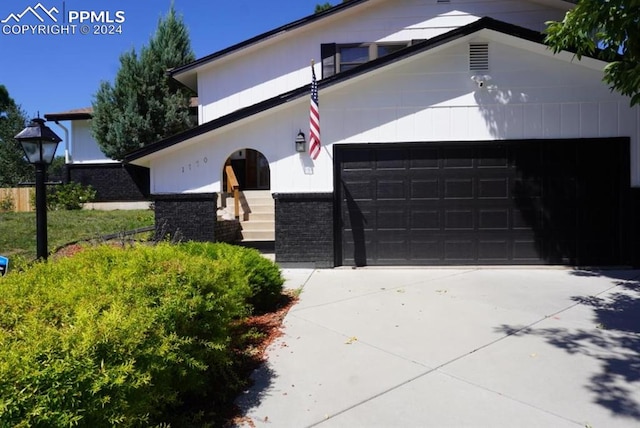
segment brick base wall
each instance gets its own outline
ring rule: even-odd
[[[88,165],[78,164],[77,165],[71,164],[65,165],[63,174],[65,183],[76,182],[85,185],[90,185],[95,189],[97,194],[95,202],[120,202],[143,201],[148,200],[149,192],[149,169],[130,165],[125,166],[120,163],[109,163],[107,164],[92,164]]]
[[[236,243],[240,241],[242,237],[241,234],[241,229],[239,220],[217,220],[215,228],[215,238],[217,242]]]
[[[215,242],[216,238],[216,211],[217,193],[208,193],[206,194],[186,194],[156,195],[152,196],[155,206],[155,221],[157,238],[168,236],[172,238],[178,238],[183,241]]]
[[[275,251],[277,263],[308,264],[322,268],[335,267],[334,236],[334,205],[332,193],[316,193],[310,194],[278,193],[273,195],[275,200]]]

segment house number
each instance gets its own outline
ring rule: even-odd
[[[187,171],[192,171],[190,170],[199,168],[201,164],[206,164],[208,163],[208,159],[209,158],[205,157],[201,160],[199,159],[192,163],[190,163],[181,167],[182,172],[183,174]]]

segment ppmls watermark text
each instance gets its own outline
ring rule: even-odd
[[[77,34],[86,35],[115,35],[123,33],[123,25],[126,20],[126,11],[92,10],[66,10],[66,2],[62,1],[61,8],[54,6],[50,8],[45,7],[42,3],[38,3],[34,6],[28,6],[22,11],[9,13],[4,19],[0,19],[0,34],[5,35],[73,35]],[[0,18],[4,15],[0,11]]]

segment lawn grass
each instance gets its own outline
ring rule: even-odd
[[[57,247],[79,240],[97,238],[104,235],[122,232],[154,225],[154,213],[150,210],[125,210],[112,211],[79,210],[75,211],[48,211],[48,247],[51,252]],[[0,255],[11,257],[19,256],[29,260],[36,258],[36,219],[34,211],[25,213],[0,213]]]

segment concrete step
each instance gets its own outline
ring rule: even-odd
[[[244,242],[262,242],[275,240],[275,202],[269,190],[249,190],[241,193],[240,213],[242,240]],[[234,205],[234,198],[228,196],[223,200],[226,204],[226,211],[233,215]]]
[[[249,221],[245,221],[241,222],[242,230],[253,231],[266,230],[264,231],[274,230],[275,223],[272,221],[261,221],[251,220]]]
[[[249,213],[248,217],[249,217],[247,221],[242,220],[243,224],[244,222],[263,221],[267,221],[273,223],[275,222],[275,214],[272,210],[268,212],[253,212]]]
[[[241,230],[242,237],[242,241],[271,241],[275,240],[275,230],[267,230],[249,231]]]
[[[254,197],[260,197],[273,199],[272,196],[271,190],[246,190],[242,192],[246,195],[248,195]]]
[[[247,212],[251,214],[256,213],[270,213],[275,211],[275,207],[274,206],[255,204],[250,204],[248,207]]]

